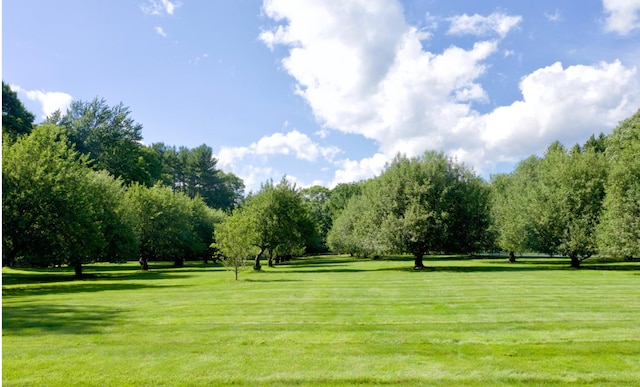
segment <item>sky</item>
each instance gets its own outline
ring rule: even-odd
[[[379,175],[398,152],[412,158],[430,150],[443,151],[488,180],[492,174],[511,172],[522,158],[541,154],[556,139],[568,147],[585,142],[592,134],[607,133],[640,108],[640,0],[548,0],[526,1],[492,0],[249,0],[218,1],[192,0],[137,0],[97,1],[75,0],[3,0],[2,5],[2,76],[39,122],[59,108],[64,111],[73,100],[105,99],[110,106],[122,103],[130,108],[132,118],[143,126],[143,142],[193,148],[205,143],[213,149],[219,168],[243,178],[248,191],[256,191],[268,178],[278,182],[284,175],[300,187],[319,185],[330,187]]]

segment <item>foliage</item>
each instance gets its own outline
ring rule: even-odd
[[[233,211],[232,215],[225,217],[222,223],[215,228],[215,243],[212,245],[222,253],[222,262],[226,268],[233,271],[235,275],[235,279],[238,280],[238,274],[247,266],[249,259],[257,253],[257,249],[246,236],[253,231],[252,218],[241,214],[242,209],[238,208]]]
[[[331,190],[325,187],[319,186],[313,186],[301,190],[300,194],[303,202],[307,208],[311,221],[314,225],[315,230],[311,240],[307,243],[306,250],[310,253],[318,253],[327,252],[327,235],[332,226],[332,221],[330,205],[331,197]]]
[[[576,146],[568,151],[558,142],[551,144],[542,159],[532,157],[520,163],[512,174],[495,176],[492,182],[493,196],[493,211],[499,244],[504,250],[513,252],[536,251],[551,255],[560,254],[571,257],[572,266],[579,267],[580,261],[589,257],[596,253],[596,230],[602,207],[607,166],[600,145],[594,145],[593,137],[583,148]]]
[[[31,133],[33,122],[35,118],[33,114],[27,111],[15,92],[3,81],[2,84],[2,125],[3,135],[5,133],[14,139],[21,135]]]
[[[212,149],[204,144],[198,147],[191,149],[184,147],[179,148],[167,146],[162,143],[155,143],[150,148],[161,162],[161,169],[160,180],[162,185],[169,187],[176,192],[182,192],[193,198],[199,195],[209,207],[230,211],[240,203],[244,193],[244,185],[241,179],[231,173],[225,173],[217,168],[217,160],[213,155]]]
[[[29,265],[44,266],[68,264],[74,266],[78,277],[82,276],[82,264],[91,261],[106,245],[100,226],[100,209],[104,208],[95,185],[91,185],[87,157],[79,155],[70,145],[64,132],[54,126],[46,124],[35,128],[30,135],[21,137],[11,146],[5,140],[3,146],[3,263],[10,265]]]
[[[106,170],[116,178],[121,178],[125,184],[136,182],[150,186],[158,179],[149,172],[157,171],[156,162],[151,154],[143,150],[141,130],[142,125],[134,121],[130,116],[130,110],[121,103],[112,107],[108,106],[104,99],[96,98],[90,102],[80,101],[74,101],[65,113],[57,112],[47,118],[47,122],[61,126],[65,129],[70,140],[79,152],[90,156],[93,161],[92,167],[97,170]]]
[[[97,222],[100,226],[101,233],[105,242],[104,247],[95,255],[94,260],[112,262],[125,262],[136,257],[138,252],[139,243],[134,232],[136,221],[130,207],[130,203],[126,198],[126,189],[120,179],[115,179],[105,171],[96,172],[92,171],[88,175],[88,181],[94,189],[97,200],[96,210]]]
[[[606,195],[603,206],[604,208],[601,223],[598,234],[599,245],[603,253],[615,256],[634,257],[640,256],[640,120],[640,110],[631,117],[621,123],[612,133],[607,140],[606,156],[609,164],[609,174],[606,184]]]
[[[232,256],[237,255],[237,251],[248,251],[247,246],[254,246],[256,250],[254,269],[258,271],[261,267],[260,258],[267,252],[270,266],[275,258],[301,254],[304,250],[305,243],[312,237],[314,229],[306,207],[303,203],[298,189],[284,177],[276,186],[270,181],[262,185],[261,190],[254,195],[250,195],[240,209],[235,210],[227,220],[225,225],[215,237],[219,247],[223,254]],[[221,241],[239,241],[240,247],[235,248]]]
[[[140,256],[145,261],[154,260],[173,260],[176,267],[182,266],[185,258],[205,253],[210,245],[206,242],[211,240],[210,233],[207,240],[201,240],[194,228],[194,218],[192,200],[184,194],[172,192],[169,188],[156,186],[149,188],[136,184],[132,184],[127,191],[127,199],[130,203],[134,217],[137,221],[134,228],[138,240],[140,244]]]
[[[429,252],[441,251],[470,253],[482,249],[489,224],[489,190],[480,179],[462,165],[456,164],[441,153],[427,152],[422,157],[409,159],[404,156],[397,156],[382,174],[365,185],[362,194],[353,198],[334,222],[335,231],[330,232],[330,245],[339,251],[366,255],[396,252],[410,252],[415,256],[415,267],[422,267],[422,257]]]

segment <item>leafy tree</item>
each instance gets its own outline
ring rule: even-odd
[[[492,176],[491,187],[492,230],[496,233],[496,243],[502,249],[509,252],[512,257],[517,253],[526,252],[533,244],[533,231],[530,226],[532,222],[532,201],[530,196],[534,190],[537,179],[537,166],[540,161],[537,157],[532,156],[518,164],[515,171],[509,174],[501,174]]]
[[[337,218],[341,211],[345,209],[350,199],[354,196],[360,195],[365,184],[364,180],[359,182],[349,183],[343,183],[339,184],[331,190],[328,206],[330,211],[332,220]]]
[[[273,258],[302,253],[304,245],[313,229],[307,210],[303,204],[298,189],[284,178],[276,186],[270,181],[262,185],[261,190],[254,195],[250,195],[242,207],[234,211],[228,220],[228,225],[223,227],[216,237],[223,254],[230,254],[222,241],[242,241],[241,246],[251,246],[255,247],[254,270],[261,270],[261,257],[267,252],[269,260],[269,266],[273,264]],[[247,251],[245,247],[240,251]],[[232,250],[232,257],[236,250]]]
[[[327,235],[332,225],[331,210],[329,206],[331,192],[328,188],[320,186],[314,186],[301,190],[301,195],[303,202],[307,207],[312,222],[315,226],[315,230],[311,239],[307,244],[307,251],[312,252],[327,252]]]
[[[134,230],[135,221],[130,207],[130,203],[126,198],[126,189],[120,179],[115,179],[105,171],[91,171],[86,178],[93,188],[97,199],[96,212],[97,221],[105,242],[104,247],[95,255],[95,260],[111,262],[125,262],[136,257],[139,246]]]
[[[551,255],[558,254],[569,256],[573,267],[579,267],[581,261],[596,253],[595,229],[599,221],[604,193],[604,183],[606,176],[606,165],[601,148],[593,136],[582,148],[576,145],[568,152],[558,141],[550,144],[542,160],[533,156],[519,164],[513,174],[494,176],[492,183],[493,214],[500,247],[510,252],[535,251]]]
[[[3,134],[5,133],[14,139],[20,135],[31,133],[33,122],[35,118],[34,115],[27,110],[19,99],[16,92],[12,91],[9,85],[5,84],[3,80],[2,85],[2,124]]]
[[[489,205],[488,190],[481,180],[463,166],[455,163],[441,153],[427,152],[421,157],[408,159],[404,156],[397,156],[381,175],[366,184],[361,194],[352,198],[346,207],[334,222],[334,227],[329,235],[330,246],[344,250],[354,250],[366,256],[375,253],[398,252],[410,252],[415,256],[415,268],[424,268],[422,259],[425,254],[434,251],[463,252],[467,253],[475,251],[482,246],[489,223]]]
[[[239,208],[234,210],[231,216],[225,217],[224,221],[215,228],[214,235],[215,243],[212,245],[222,253],[222,262],[226,268],[233,271],[235,275],[235,279],[238,280],[238,275],[248,264],[250,257],[255,256],[257,248],[251,243],[251,239],[246,237],[255,229],[251,223],[254,219],[248,216],[243,216],[242,209]]]
[[[640,115],[640,110],[631,117],[622,122],[607,138],[606,156],[609,166],[609,173],[606,185],[606,195],[603,206],[604,208],[598,233],[598,243],[603,253],[621,257],[640,257]]]
[[[46,124],[35,128],[30,135],[20,137],[12,146],[3,140],[3,257],[6,264],[44,266],[67,264],[75,268],[76,277],[82,278],[82,264],[91,261],[97,253],[104,248],[105,242],[99,224],[98,208],[100,199],[90,181],[87,157],[79,155],[70,145],[64,132],[54,126]]]
[[[104,99],[96,98],[90,102],[74,101],[64,115],[59,112],[47,118],[47,122],[61,126],[65,128],[69,138],[79,152],[89,155],[93,162],[92,167],[97,170],[106,170],[116,178],[121,178],[125,184],[136,182],[149,186],[153,184],[156,177],[148,169],[153,162],[149,153],[143,151],[144,146],[140,143],[142,126],[130,117],[130,110],[121,103],[112,107],[108,106]],[[150,170],[154,171],[158,168],[153,165]]]
[[[185,193],[190,197],[200,196],[208,206],[226,211],[230,210],[239,204],[244,194],[244,185],[241,179],[233,174],[223,172],[217,168],[217,159],[213,156],[212,149],[204,144],[196,148],[190,149],[186,147],[179,148],[167,146],[162,143],[157,143],[150,146],[162,164],[160,173],[162,184],[177,192]]]
[[[602,153],[597,151],[592,147],[586,147],[584,153],[578,145],[568,152],[558,143],[552,143],[539,165],[538,183],[533,193],[532,226],[536,234],[536,244],[534,250],[551,254],[558,253],[570,257],[572,267],[579,267],[581,261],[596,253],[595,229],[598,224],[604,195],[604,183],[606,176],[606,167]]]
[[[194,226],[191,199],[182,193],[174,193],[169,188],[156,186],[148,188],[138,184],[132,184],[127,191],[127,199],[134,215],[137,220],[134,230],[140,245],[140,256],[142,261],[146,262],[153,259],[162,260],[173,260],[176,267],[182,267],[185,257],[193,256],[194,252],[199,248],[208,248],[204,241],[199,241],[197,235],[194,231]]]

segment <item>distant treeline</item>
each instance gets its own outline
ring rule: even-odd
[[[417,267],[422,267],[422,256],[432,253],[469,253],[500,250],[515,253],[530,251],[570,257],[572,266],[595,254],[619,257],[640,257],[640,111],[620,124],[610,135],[592,136],[585,144],[566,149],[558,142],[551,144],[543,157],[532,156],[520,163],[512,173],[495,175],[487,183],[467,167],[436,151],[414,158],[398,155],[380,176],[364,181],[339,185],[332,189],[319,186],[300,189],[284,178],[278,183],[266,181],[258,192],[245,196],[243,181],[234,174],[221,171],[210,147],[204,144],[194,149],[157,144],[142,145],[142,128],[123,104],[108,106],[105,100],[74,101],[66,112],[56,112],[38,126],[11,88],[3,83],[3,265],[18,266],[72,265],[81,277],[83,263],[99,261],[116,262],[128,260],[172,260],[179,267],[185,259],[254,259],[254,268],[259,269],[262,256],[271,264],[292,255],[330,251],[370,257],[392,253],[412,253]]]

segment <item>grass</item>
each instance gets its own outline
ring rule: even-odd
[[[272,385],[572,385],[638,385],[640,374],[640,263],[585,261],[583,270],[570,270],[566,259],[519,258],[517,264],[507,264],[503,258],[472,259],[451,257],[436,257],[424,260],[429,270],[413,271],[410,257],[397,257],[373,261],[356,260],[345,257],[317,257],[296,260],[261,272],[244,272],[237,283],[232,274],[217,266],[192,263],[178,270],[154,262],[149,272],[140,272],[136,263],[117,265],[87,265],[88,280],[73,281],[70,269],[29,270],[3,269],[3,310],[2,377],[4,386],[149,386]]]

